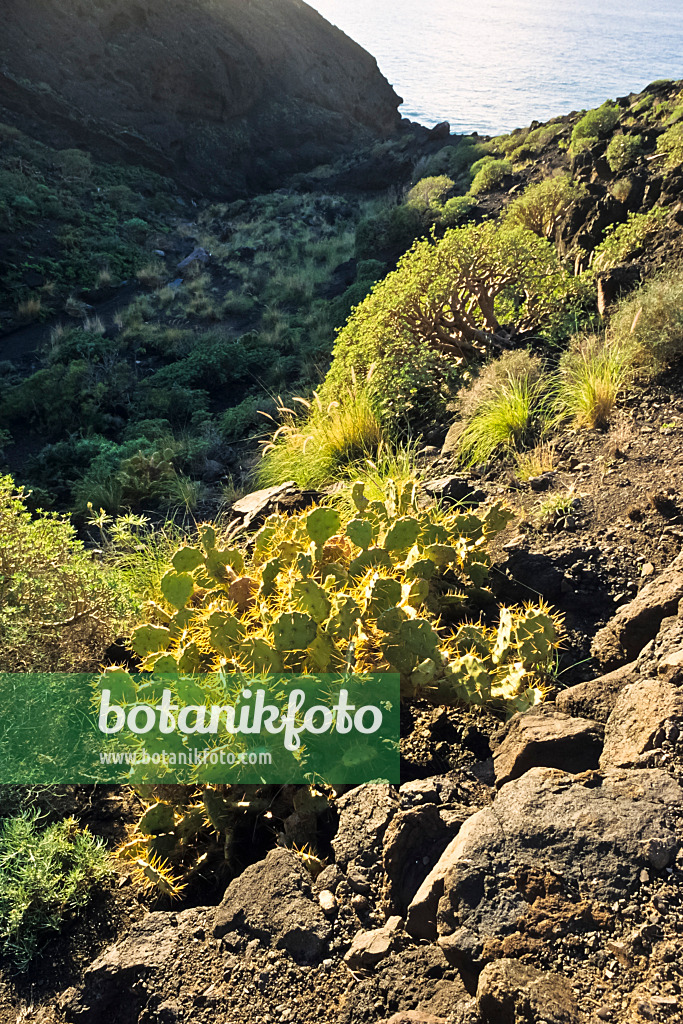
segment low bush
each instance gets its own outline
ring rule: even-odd
[[[667,218],[667,211],[663,208],[656,208],[646,213],[630,213],[625,223],[610,226],[606,231],[605,239],[595,249],[593,264],[594,270],[607,270],[639,255],[646,243],[656,232]]]
[[[99,840],[94,838],[87,829],[80,829],[74,817],[40,828],[37,814],[27,812],[0,822],[0,951],[19,971],[27,969],[43,943],[90,901],[96,888],[100,887],[114,871],[111,859]]]
[[[657,152],[666,155],[666,166],[672,168],[680,166],[683,162],[683,124],[677,123],[660,136],[657,143]]]
[[[606,151],[606,159],[611,170],[615,173],[620,173],[632,165],[642,153],[642,135],[615,135],[610,142]]]
[[[570,147],[572,153],[576,153],[611,133],[620,121],[620,109],[617,104],[607,101],[599,107],[588,111],[577,123],[572,131]]]
[[[612,344],[631,346],[634,365],[646,374],[653,374],[665,368],[683,355],[683,275],[680,270],[673,270],[647,282],[641,288],[619,304],[609,323],[608,334]]]
[[[575,205],[587,194],[586,186],[573,180],[570,175],[558,175],[529,186],[522,195],[511,203],[505,215],[505,222],[510,226],[520,226],[532,231],[541,237],[556,240],[561,229]]]
[[[502,159],[497,159],[491,156],[487,156],[474,163],[470,169],[472,179],[469,190],[470,194],[475,196],[484,192],[488,192],[498,187],[506,176],[513,173],[513,167],[509,161]]]

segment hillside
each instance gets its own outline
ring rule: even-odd
[[[398,125],[397,98],[370,55],[300,0],[103,0],[85,3],[78,0],[9,0],[3,6],[3,31],[0,40],[0,104],[17,124],[58,149],[81,147],[100,158],[143,164],[163,174],[170,174],[195,191],[230,198],[249,188],[276,187],[285,173],[314,166],[365,140],[389,136]]]
[[[20,85],[16,110],[0,126],[0,447],[0,671],[0,721],[13,723],[17,701],[34,715],[53,685],[67,714],[48,715],[37,760],[7,727],[0,734],[0,764],[17,784],[59,763],[68,715],[102,689],[125,704],[157,700],[161,686],[196,716],[197,728],[172,738],[184,756],[195,741],[257,757],[262,736],[209,737],[198,725],[205,708],[256,675],[324,677],[331,701],[354,675],[370,690],[387,673],[396,679],[401,735],[381,744],[400,767],[391,786],[363,745],[352,745],[335,767],[360,785],[325,777],[318,760],[330,737],[306,737],[296,756],[299,785],[236,772],[228,778],[193,760],[161,785],[149,760],[112,778],[95,759],[83,786],[0,785],[0,1023],[87,1024],[235,1024],[640,1024],[682,1021],[683,832],[683,82],[665,81],[631,95],[494,138],[452,136],[374,116],[374,134],[268,188],[235,198],[187,175],[192,155],[159,163],[162,131],[148,152],[106,147],[99,134],[73,137],[17,113],[29,94],[54,105],[53,86]],[[63,37],[66,53],[85,51],[107,20],[99,5],[82,40]],[[79,7],[71,0],[44,12],[56,34]],[[69,758],[92,748],[86,713]],[[172,3],[144,9],[151,25],[168,25]],[[244,24],[267,6],[244,0]],[[116,23],[142,46],[156,38]],[[80,672],[68,681],[22,674]],[[310,165],[306,149],[281,170]]]

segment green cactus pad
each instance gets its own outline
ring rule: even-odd
[[[331,604],[327,594],[323,588],[313,580],[307,580],[296,583],[292,590],[292,597],[297,607],[308,614],[318,624],[324,622],[330,614]]]
[[[336,611],[331,617],[327,625],[327,632],[335,638],[348,641],[355,634],[361,614],[361,610],[355,599],[349,596],[339,601]]]
[[[421,526],[417,519],[410,517],[405,517],[397,520],[389,530],[384,541],[384,546],[387,551],[404,551],[412,547],[417,540],[421,532]]]
[[[174,816],[173,809],[168,803],[158,802],[147,809],[138,823],[138,830],[144,835],[151,836],[170,832],[174,826]]]
[[[214,528],[210,526],[204,526],[201,531],[200,538],[201,545],[208,554],[215,546],[216,542],[216,533]]]
[[[202,552],[199,548],[187,547],[181,547],[175,554],[172,559],[172,564],[175,570],[179,573],[190,573],[204,563],[204,556]]]
[[[367,509],[369,503],[364,494],[365,483],[357,481],[352,485],[351,492],[351,498],[357,510],[362,513]]]
[[[297,569],[301,576],[307,578],[312,573],[314,564],[312,556],[310,554],[303,552],[299,552],[296,557],[296,561]]]
[[[399,632],[401,625],[407,618],[408,614],[403,608],[395,607],[391,607],[380,614],[377,618],[377,626],[381,631],[386,633],[395,634]]]
[[[341,519],[339,514],[335,509],[319,507],[311,511],[306,518],[306,527],[308,535],[318,550],[322,551],[323,546],[328,539],[338,533],[341,525]]]
[[[370,547],[373,537],[372,525],[369,521],[357,518],[350,521],[346,528],[346,533],[350,540],[357,546],[365,550]]]
[[[202,658],[198,647],[196,643],[192,642],[182,650],[178,659],[178,668],[180,672],[185,672],[190,674],[199,670],[202,666]]]
[[[97,685],[100,690],[108,689],[111,693],[110,699],[112,703],[121,704],[134,703],[136,700],[136,686],[135,682],[128,672],[122,669],[109,669],[101,675]]]
[[[470,653],[474,653],[481,658],[486,658],[490,656],[491,644],[482,627],[472,624],[464,624],[459,627],[454,638],[454,645],[459,655],[464,655]]]
[[[169,570],[163,577],[161,581],[161,590],[168,603],[179,609],[184,608],[194,593],[194,581],[192,577],[189,573],[178,573],[174,570]]]
[[[240,645],[238,653],[242,662],[246,665],[248,670],[256,673],[263,672],[278,672],[283,670],[283,663],[281,654],[264,640],[259,638],[248,638]]]
[[[443,568],[458,563],[458,550],[453,546],[448,544],[434,543],[427,546],[424,550],[425,555],[434,562],[438,568]]]
[[[338,664],[341,659],[338,651],[331,637],[324,631],[319,629],[317,635],[309,647],[309,652],[316,670],[321,672],[325,672],[333,666]]]
[[[372,615],[376,616],[400,603],[402,595],[402,590],[400,582],[394,579],[381,577],[374,580],[367,589],[367,611]]]
[[[141,657],[167,649],[171,645],[172,636],[170,630],[164,627],[148,624],[140,626],[132,633],[131,646],[134,652]]]
[[[313,619],[308,615],[298,612],[284,613],[273,622],[273,633],[275,648],[280,651],[303,651],[311,644],[317,633],[317,628]]]
[[[391,558],[387,551],[382,548],[369,548],[352,561],[349,567],[349,576],[352,578],[358,578],[364,576],[369,569],[380,568],[391,570],[392,566]]]
[[[284,564],[283,559],[279,557],[274,557],[263,564],[261,574],[262,579],[260,593],[262,597],[268,597],[273,593],[274,589],[275,580],[282,569]]]

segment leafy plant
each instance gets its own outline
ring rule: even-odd
[[[39,827],[38,814],[27,812],[4,820],[0,825],[0,951],[20,970],[25,970],[50,934],[59,931],[65,921],[89,902],[95,888],[101,885],[112,873],[112,864],[109,856],[102,846],[87,830],[81,830],[72,817],[43,828]]]
[[[642,152],[642,135],[614,135],[608,146],[605,154],[610,169],[615,173],[620,173],[632,165]]]
[[[620,114],[618,105],[607,100],[599,107],[588,111],[577,123],[572,131],[570,148],[572,153],[577,153],[587,147],[592,145],[600,139],[610,134],[619,122]]]
[[[609,323],[608,334],[611,343],[631,348],[633,363],[646,375],[655,373],[665,368],[683,355],[683,277],[679,269],[673,269],[645,283],[641,288],[619,304]]]
[[[657,152],[665,155],[666,159],[666,166],[670,168],[678,167],[683,161],[683,123],[677,123],[662,134],[659,138],[657,144]]]
[[[574,182],[570,175],[558,175],[529,186],[522,195],[511,203],[505,215],[505,222],[512,227],[522,227],[532,231],[540,237],[557,241],[560,232],[574,206],[588,193],[584,183]]]
[[[472,180],[469,190],[470,194],[475,196],[485,192],[491,191],[500,185],[505,177],[513,173],[513,167],[509,161],[491,156],[487,156],[475,162],[470,169]]]
[[[607,270],[636,256],[643,248],[648,239],[661,227],[667,216],[667,210],[658,207],[646,213],[630,213],[626,222],[613,226],[607,230],[605,239],[596,247],[593,264],[594,270]]]

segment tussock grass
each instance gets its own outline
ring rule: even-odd
[[[542,387],[526,378],[517,378],[509,374],[497,391],[484,400],[464,428],[460,436],[459,447],[461,461],[467,466],[485,463],[495,454],[517,451],[532,444],[534,439],[543,433],[543,427],[548,418]]]
[[[18,319],[24,322],[31,322],[37,320],[41,315],[43,311],[42,300],[40,296],[31,296],[17,304],[17,315]]]
[[[576,339],[572,347],[561,360],[557,378],[556,400],[558,409],[562,415],[571,417],[577,426],[600,429],[609,423],[620,394],[632,375],[631,362],[631,346],[620,343],[608,344],[598,336]]]
[[[258,484],[265,488],[292,478],[301,486],[316,487],[325,485],[349,471],[351,467],[373,458],[385,438],[383,430],[368,389],[364,387],[351,392],[340,401],[333,401],[325,408],[316,392],[312,404],[302,398],[292,398],[292,408],[280,402],[278,410],[280,424],[271,440],[263,445],[263,457],[257,473]]]
[[[553,442],[542,442],[530,450],[519,454],[516,460],[517,475],[521,481],[525,481],[551,471],[556,467],[556,450]]]
[[[634,366],[645,376],[655,374],[683,356],[683,271],[679,268],[649,281],[627,299],[621,302],[610,320],[608,335],[611,344],[629,348]]]

